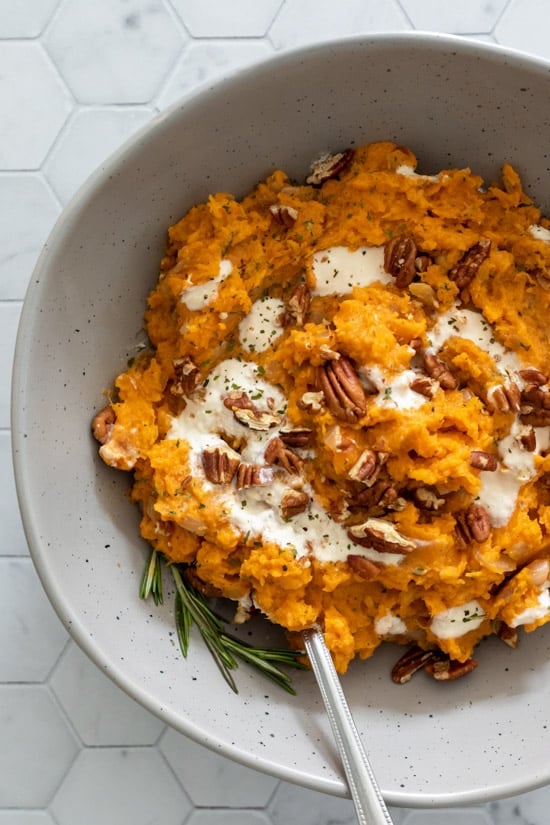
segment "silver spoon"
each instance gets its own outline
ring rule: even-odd
[[[306,648],[322,697],[330,722],[333,734],[340,754],[359,823],[363,825],[392,825],[392,821],[363,747],[329,651],[320,627],[316,626],[303,632]]]

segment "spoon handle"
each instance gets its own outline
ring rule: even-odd
[[[303,635],[306,648],[323,700],[340,754],[359,822],[363,825],[392,825],[392,820],[389,814],[360,739],[331,657],[321,631],[318,626],[304,631]]]

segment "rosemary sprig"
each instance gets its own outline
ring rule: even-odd
[[[139,597],[145,600],[151,595],[156,605],[163,603],[161,558],[157,550],[153,549],[147,562],[144,569],[140,584]]]
[[[225,631],[225,620],[212,610],[206,598],[183,578],[178,565],[172,564],[170,568],[176,588],[175,609],[175,620],[178,639],[183,656],[188,657],[191,627],[195,624],[224,679],[234,692],[239,693],[232,673],[238,666],[238,659],[250,664],[289,693],[295,695],[290,676],[278,667],[278,664],[303,670],[307,667],[299,660],[305,652],[286,649],[258,648],[239,639]],[[160,591],[162,602],[161,571],[161,557],[154,549],[144,571],[139,594],[143,599]]]

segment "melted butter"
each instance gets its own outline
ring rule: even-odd
[[[241,345],[246,352],[261,352],[266,350],[282,332],[282,320],[285,310],[285,304],[279,299],[268,297],[254,302],[249,313],[239,324],[239,333]]]
[[[384,247],[360,247],[354,251],[342,246],[336,246],[316,252],[313,257],[313,270],[316,280],[316,285],[312,292],[316,296],[342,295],[350,293],[355,286],[363,287],[376,282],[391,283],[395,280],[384,269]]]
[[[204,283],[188,287],[182,295],[180,300],[190,311],[197,311],[205,308],[213,300],[217,297],[219,285],[225,280],[232,271],[232,263],[227,259],[222,259],[220,263],[219,272],[218,276]]]
[[[485,619],[486,615],[483,610],[480,604],[477,600],[472,600],[462,605],[452,607],[433,616],[430,629],[434,635],[441,639],[445,639],[458,638],[479,627]]]

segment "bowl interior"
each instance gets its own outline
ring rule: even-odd
[[[405,144],[418,154],[421,172],[432,172],[448,166],[470,166],[491,182],[505,160],[518,167],[528,191],[541,206],[549,207],[550,70],[548,65],[498,48],[435,35],[380,35],[294,51],[211,87],[162,114],[97,171],[63,213],[39,261],[22,312],[14,366],[12,421],[16,481],[26,533],[38,572],[59,616],[84,650],[127,692],[187,735],[243,763],[319,790],[342,795],[347,792],[313,676],[304,672],[293,679],[299,695],[293,699],[243,667],[238,670],[239,696],[230,694],[200,642],[193,644],[188,661],[183,661],[173,637],[173,600],[168,591],[163,608],[139,601],[137,593],[146,547],[138,536],[138,514],[124,495],[129,479],[101,464],[88,428],[93,414],[104,402],[103,392],[143,343],[142,319],[146,296],[155,282],[167,226],[214,190],[242,195],[277,166],[300,179],[318,154],[384,138]],[[480,668],[467,680],[440,688],[421,676],[402,688],[388,680],[396,650],[381,650],[370,662],[354,664],[342,682],[383,792],[390,803],[421,806],[478,801],[517,792],[550,781],[545,729],[549,721],[544,686],[550,677],[550,634],[543,630],[526,639],[517,652],[489,641],[480,653]],[[265,626],[257,632],[275,640],[279,633]]]

